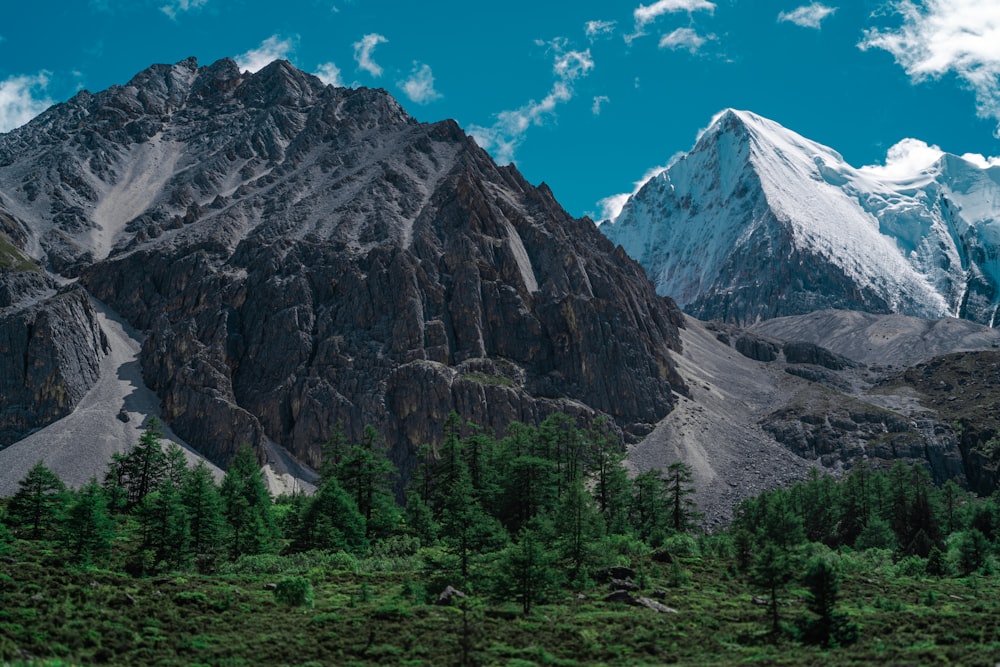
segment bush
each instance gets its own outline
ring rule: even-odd
[[[302,577],[286,577],[279,581],[274,591],[276,601],[287,606],[304,606],[310,608],[314,608],[314,592],[312,584],[308,578]]]
[[[680,533],[672,535],[664,541],[664,547],[671,555],[682,557],[701,557],[701,552],[698,543],[691,535]]]

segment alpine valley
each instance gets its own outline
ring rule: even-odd
[[[701,134],[694,149],[635,194],[618,217],[601,225],[566,214],[545,185],[531,186],[513,166],[499,167],[452,121],[418,124],[384,90],[334,88],[280,60],[252,74],[225,59],[205,67],[190,59],[141,71],[129,83],[94,94],[83,92],[0,138],[0,493],[8,494],[40,458],[71,485],[102,475],[109,456],[134,444],[148,416],[160,416],[167,436],[225,469],[242,443],[251,444],[276,490],[304,488],[321,462],[321,445],[341,422],[350,441],[375,425],[405,480],[415,469],[421,444],[439,445],[449,412],[501,433],[514,421],[537,424],[558,411],[583,421],[607,416],[634,472],[687,462],[708,524],[725,521],[740,499],[804,477],[812,465],[839,471],[861,459],[918,461],[941,483],[952,478],[983,494],[995,488],[1000,366],[999,316],[1000,170],[947,154],[914,175],[851,168],[834,152],[749,112],[725,111]]]

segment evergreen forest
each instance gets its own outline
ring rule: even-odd
[[[629,476],[618,436],[606,420],[583,423],[556,413],[537,426],[513,424],[499,437],[450,414],[440,446],[422,448],[404,489],[378,431],[367,427],[359,442],[350,442],[338,428],[325,444],[316,493],[272,498],[252,450],[240,449],[220,481],[205,464],[191,465],[176,445],[164,446],[155,419],[130,451],[109,460],[104,477],[70,490],[40,461],[20,483],[18,492],[0,505],[0,663],[14,665],[532,665],[929,664],[994,665],[1000,657],[1000,497],[975,498],[952,481],[936,488],[923,467],[858,465],[836,478],[815,470],[806,481],[742,502],[726,529],[707,534],[695,505],[691,469],[682,462]]]

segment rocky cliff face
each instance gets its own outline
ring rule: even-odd
[[[34,430],[68,414],[98,379],[100,357],[107,353],[107,340],[100,328],[86,291],[77,286],[58,290],[54,281],[36,272],[17,272],[0,268],[0,448],[18,440]]]
[[[279,61],[254,74],[243,73],[228,59],[204,68],[190,59],[172,66],[154,66],[125,85],[56,106],[25,127],[0,138],[0,208],[25,237],[24,248],[54,271],[71,276],[147,334],[141,357],[145,378],[162,398],[164,415],[178,434],[223,464],[241,442],[277,441],[308,464],[318,462],[319,447],[340,419],[353,437],[369,422],[387,434],[396,461],[406,467],[414,447],[435,440],[449,410],[501,430],[511,420],[537,421],[553,411],[609,414],[627,435],[640,436],[672,408],[675,392],[686,390],[673,366],[683,317],[670,299],[657,297],[638,265],[611,245],[589,221],[570,218],[545,187],[533,188],[512,168],[499,168],[452,122],[417,124],[385,91],[336,89]]]

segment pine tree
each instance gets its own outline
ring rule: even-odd
[[[501,561],[506,580],[513,590],[514,597],[522,606],[522,613],[527,616],[534,605],[544,602],[549,592],[559,585],[559,572],[554,566],[554,560],[551,553],[546,548],[543,537],[544,529],[535,523],[530,527],[526,527],[519,533],[517,541],[505,549],[501,556]]]
[[[808,609],[819,617],[810,625],[808,633],[810,639],[816,643],[829,644],[838,619],[835,612],[835,607],[839,592],[839,576],[834,566],[827,560],[823,558],[814,558],[808,565],[804,580],[809,592],[807,603]]]
[[[153,491],[167,478],[169,471],[169,463],[160,442],[162,435],[159,422],[155,417],[151,417],[138,443],[126,455],[114,454],[105,478],[105,486],[111,493],[112,499],[115,503],[121,494],[121,508],[125,511],[130,511],[141,503],[147,494]]]
[[[630,484],[623,463],[625,456],[607,418],[600,417],[595,419],[585,434],[585,447],[587,454],[586,476],[593,482],[595,501],[605,521],[608,533],[617,534],[627,530],[627,512],[629,501]]]
[[[447,550],[458,558],[460,571],[463,582],[468,580],[473,556],[494,550],[507,541],[507,536],[503,528],[495,518],[487,514],[476,499],[470,476],[464,462],[460,460],[457,464],[455,474],[447,488],[442,489],[444,505],[442,509],[440,527],[442,540]]]
[[[223,506],[224,517],[229,529],[228,542],[230,557],[233,561],[243,554],[253,555],[267,552],[273,548],[277,535],[271,497],[264,483],[262,474],[250,446],[243,446],[237,452],[223,478],[220,490]]]
[[[666,478],[666,488],[669,504],[669,513],[671,526],[675,532],[687,532],[695,527],[698,516],[693,499],[689,497],[695,493],[692,484],[693,474],[690,465],[682,462],[675,462],[668,466]]]
[[[212,568],[221,545],[223,529],[222,501],[212,473],[202,459],[189,472],[180,491],[180,498],[186,513],[189,534],[188,553],[200,571],[206,571]]]
[[[557,550],[562,558],[569,563],[569,580],[575,580],[596,558],[595,550],[604,534],[604,523],[592,497],[584,487],[582,476],[578,478],[565,489],[554,514],[554,525],[557,532],[555,541]]]
[[[666,481],[659,470],[647,470],[635,476],[632,481],[632,497],[629,514],[630,522],[638,537],[647,541],[656,534],[662,535],[667,529],[669,521],[670,501],[668,494]]]
[[[137,508],[135,513],[142,537],[139,549],[150,555],[151,561],[145,565],[157,570],[180,567],[183,562],[187,549],[189,534],[188,518],[178,490],[170,483],[163,483],[157,489],[147,494]]]
[[[385,445],[375,428],[367,424],[361,444],[348,447],[339,464],[333,465],[333,474],[343,490],[351,496],[364,519],[368,537],[388,535],[398,527],[400,515],[392,491],[396,470],[388,458]]]
[[[109,554],[114,536],[114,524],[108,513],[106,496],[95,478],[73,494],[60,527],[60,540],[74,561],[81,563],[99,563]]]
[[[304,551],[312,549],[360,553],[367,545],[366,538],[365,521],[354,501],[343,489],[335,479],[326,479],[312,497],[306,500],[298,523],[299,529],[290,548],[294,551]]]
[[[67,502],[66,488],[63,482],[40,460],[19,483],[18,491],[11,497],[7,508],[6,523],[13,528],[20,537],[33,540],[39,540],[51,535]]]
[[[750,572],[750,579],[753,584],[764,591],[769,597],[769,604],[772,631],[776,636],[780,629],[779,607],[781,594],[793,575],[793,565],[788,553],[780,546],[773,542],[765,542],[759,549],[754,559]]]

